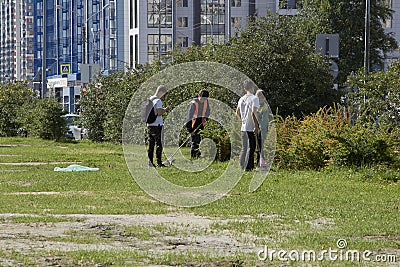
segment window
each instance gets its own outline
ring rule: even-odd
[[[177,44],[182,47],[188,47],[188,37],[178,37],[177,40]]]
[[[241,27],[242,17],[232,17],[231,20],[231,29],[234,30],[240,30]]]
[[[297,9],[297,4],[298,0],[279,0],[279,9]]]
[[[277,13],[280,15],[297,15],[298,13],[298,9],[301,9],[302,7],[301,2],[298,0],[277,0],[276,5],[277,9]]]
[[[134,0],[130,0],[130,15],[129,20],[130,24],[128,25],[130,25],[130,29],[134,28],[134,19],[136,19],[135,9]]]
[[[231,0],[231,7],[241,7],[241,0]]]
[[[134,54],[134,49],[136,49],[136,47],[134,47],[133,36],[130,36],[129,46],[130,46],[129,56],[130,60],[129,61],[131,69],[133,66],[133,62],[135,61],[136,57],[135,58],[136,54],[135,52]]]
[[[168,34],[149,34],[148,37],[148,61],[152,61],[161,59],[161,57],[167,55],[172,49],[172,35]]]
[[[151,28],[159,28],[157,27],[166,28],[171,28],[172,26],[172,0],[148,0],[147,3],[147,7],[148,27]]]
[[[392,19],[390,18],[386,19],[385,18],[384,23],[386,28],[392,28]],[[393,7],[393,5],[392,0],[386,0],[386,7],[390,9],[394,8]]]
[[[295,9],[302,8],[302,6],[299,0],[279,0],[279,1],[278,5],[279,9]]]
[[[178,17],[178,27],[188,27],[188,17]]]
[[[201,44],[210,43],[220,43],[225,41],[225,0],[201,0]]]
[[[180,7],[188,7],[188,0],[177,0],[177,6]]]

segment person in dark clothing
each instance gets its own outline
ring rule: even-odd
[[[148,138],[148,146],[147,150],[148,154],[149,164],[150,167],[155,167],[153,160],[154,154],[154,149],[156,146],[156,158],[158,167],[166,167],[162,162],[162,153],[163,147],[162,143],[163,131],[163,127],[164,125],[162,115],[166,112],[168,112],[169,108],[163,108],[162,105],[162,100],[161,100],[167,91],[167,89],[164,85],[160,85],[157,89],[154,95],[149,98],[153,103],[157,117],[153,123],[147,124]]]
[[[202,129],[203,131],[206,121],[210,114],[210,110],[208,102],[209,92],[206,90],[201,90],[198,95],[198,97],[194,98],[190,103],[187,114],[186,121],[186,127],[191,136],[190,138],[191,144],[191,158],[194,159],[199,158],[201,154],[199,149],[199,145],[201,141],[200,132]]]

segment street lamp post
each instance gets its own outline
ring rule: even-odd
[[[57,64],[56,69],[56,73],[58,76],[59,72],[59,46],[58,25],[58,10],[60,6],[58,5],[56,5],[55,16],[56,16],[55,21],[55,38],[56,46],[55,44],[56,52],[56,62]]]
[[[366,77],[368,74],[369,76],[370,66],[369,62],[370,42],[370,0],[366,0],[365,15],[365,42],[364,61],[364,67]]]

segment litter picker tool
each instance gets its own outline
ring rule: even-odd
[[[170,155],[163,164],[170,165],[172,165],[173,159],[173,158],[176,154],[189,140],[191,136],[190,132],[189,134],[185,141]],[[202,124],[199,124],[195,129],[193,132],[195,132],[199,129]]]

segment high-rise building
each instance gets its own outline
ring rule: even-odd
[[[68,112],[75,112],[75,99],[80,97],[80,90],[85,83],[90,82],[91,76],[101,69],[106,71],[125,68],[125,65],[119,64],[118,53],[118,36],[116,0],[31,0],[33,7],[33,23],[35,31],[33,42],[35,79],[33,84],[43,97],[54,95]],[[44,78],[46,84],[41,83]]]
[[[399,1],[391,0],[386,0],[386,3],[388,7],[394,11],[393,18],[385,20],[384,23],[384,27],[386,32],[388,33],[392,33],[393,35],[396,39],[399,45],[400,43],[400,3]],[[388,55],[387,56],[385,64],[385,68],[389,65],[391,61],[396,60],[400,57],[400,52],[398,48],[397,50],[393,52]]]
[[[104,70],[117,68],[115,61],[117,53],[116,39],[117,33],[115,9],[115,0],[102,1],[96,0],[34,0],[36,9],[34,11],[36,32],[34,41],[36,54],[35,61],[35,71],[38,72],[42,66],[43,38],[46,37],[46,60],[47,76],[71,73],[79,73],[80,68],[80,64],[98,64]],[[46,2],[46,30],[43,29],[43,2]]]
[[[34,35],[33,18],[33,5],[32,0],[1,0],[0,5],[0,83],[11,82],[18,80],[32,79],[34,76],[34,54],[33,39]]]
[[[297,13],[296,4],[297,0],[181,0],[129,0],[130,13],[129,32],[130,62],[132,67],[134,63],[143,64],[157,59],[161,59],[172,50],[173,46],[178,45],[184,48],[193,45],[204,45],[207,43],[223,43],[234,35],[241,29],[245,28],[248,16],[266,16],[268,11],[286,15],[293,15]]]

